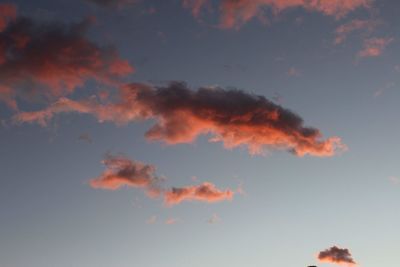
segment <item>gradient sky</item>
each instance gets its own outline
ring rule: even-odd
[[[399,136],[400,32],[400,3],[395,0],[328,0],[324,1],[282,0],[148,0],[126,1],[64,0],[14,0],[0,3],[0,267],[129,267],[194,267],[207,266],[230,267],[288,267],[314,265],[322,266],[353,265],[345,260],[321,262],[317,254],[334,246],[347,250],[359,267],[398,267],[400,240],[398,204],[400,200]],[[264,146],[256,153],[249,152],[246,143],[227,149],[222,142],[208,142],[212,134],[233,133],[230,122],[217,122],[205,117],[197,117],[201,104],[185,106],[187,114],[169,129],[176,132],[179,143],[165,135],[154,141],[144,136],[157,121],[168,120],[183,101],[180,94],[170,99],[151,97],[145,102],[129,103],[102,122],[97,109],[87,111],[65,108],[51,111],[60,98],[101,107],[111,113],[123,100],[120,89],[132,82],[153,92],[178,86],[176,82],[185,82],[185,90],[195,95],[199,87],[210,93],[208,111],[213,114],[215,108],[230,119],[236,118],[235,110],[226,110],[230,103],[242,103],[242,96],[233,101],[227,92],[240,92],[254,100],[260,95],[270,100],[265,108],[250,110],[252,115],[263,111],[280,125],[284,112],[288,112],[323,135],[311,140],[304,155],[287,151],[302,146],[293,136],[302,133],[301,129],[273,128],[278,136],[288,133],[290,141]],[[161,180],[158,196],[149,195],[150,187],[125,181],[112,190],[103,179],[107,167],[101,162],[108,157],[115,157],[156,167],[138,175],[152,186],[152,179]],[[217,199],[193,196],[173,205],[164,199],[171,187],[184,188],[199,186],[206,182],[212,184],[221,196]],[[271,137],[249,122],[237,132],[270,142]],[[191,131],[200,124],[212,132],[188,141],[180,125],[186,122]],[[151,116],[122,120],[126,114],[141,105]],[[330,137],[338,137],[341,141],[329,151],[314,150],[322,142],[328,142]],[[51,116],[39,119],[37,111],[50,112]],[[213,92],[225,91],[222,98],[215,97]],[[277,119],[269,110],[271,106],[278,111]]]

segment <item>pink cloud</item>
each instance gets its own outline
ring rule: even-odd
[[[166,206],[171,206],[179,204],[185,201],[198,201],[210,203],[233,199],[234,192],[229,189],[224,191],[220,190],[214,185],[208,182],[195,186],[191,186],[179,188],[166,189],[161,186],[162,178],[160,178],[155,174],[156,168],[155,166],[132,160],[124,156],[116,156],[108,154],[102,163],[106,166],[106,170],[99,176],[89,181],[89,185],[93,188],[97,189],[114,190],[120,189],[124,187],[128,187],[139,188],[145,191],[148,196],[152,198],[162,197]]]
[[[224,191],[218,189],[211,183],[205,182],[205,183],[195,186],[182,187],[178,188],[175,187],[168,191],[164,195],[164,201],[166,205],[170,206],[178,204],[184,201],[199,201],[212,203],[214,202],[218,202],[226,200],[230,200],[233,198],[234,192],[228,189]]]
[[[348,35],[355,31],[366,30],[367,32],[371,32],[378,26],[379,22],[374,20],[363,20],[355,19],[347,23],[341,25],[336,29],[335,34],[335,39],[334,43],[337,45],[342,43],[347,39]]]
[[[106,85],[117,85],[120,78],[133,72],[133,68],[127,61],[120,58],[116,50],[111,47],[103,47],[96,44],[85,37],[85,33],[93,19],[87,19],[77,23],[66,25],[58,23],[39,23],[27,17],[18,17],[14,20],[9,22],[0,35],[0,88],[0,98],[10,106],[16,106],[16,97],[21,98],[26,101],[33,101],[41,98],[52,99],[72,93],[76,88],[81,87],[90,79]]]
[[[91,179],[89,183],[92,188],[100,189],[115,190],[125,187],[143,188],[149,196],[156,197],[161,193],[161,189],[159,187],[160,179],[155,174],[155,166],[142,163],[142,162],[131,160],[123,156],[119,156],[107,155],[102,163],[106,166],[106,170],[99,176],[93,179]]]
[[[358,52],[358,57],[363,57],[361,58],[370,57],[376,57],[381,55],[385,49],[393,40],[393,38],[372,38],[365,40],[364,43],[362,50]]]
[[[167,220],[166,218],[165,224],[170,225],[176,224],[180,222],[181,220],[178,218],[168,218]]]
[[[90,101],[75,101],[64,98],[60,100],[46,109],[34,112],[22,112],[13,117],[16,122],[37,122],[44,126],[56,113],[71,112],[77,112],[91,114],[97,117],[99,121],[110,121],[121,124],[139,120],[145,120],[152,119],[156,121],[155,125],[147,131],[146,136],[148,140],[159,140],[171,145],[182,143],[190,143],[194,141],[201,135],[211,135],[210,142],[222,142],[225,148],[246,147],[251,154],[262,154],[266,148],[283,149],[288,150],[298,156],[308,155],[321,157],[332,156],[341,151],[346,150],[346,146],[341,141],[339,137],[333,137],[323,140],[322,135],[318,129],[303,126],[303,121],[298,115],[276,104],[262,96],[257,96],[238,90],[227,90],[220,88],[201,88],[196,91],[190,90],[184,83],[172,82],[166,87],[154,87],[143,84],[131,84],[120,88],[120,101],[103,105]]]
[[[221,0],[218,1],[221,14],[219,23],[221,28],[237,28],[254,18],[258,18],[265,22],[265,9],[271,9],[275,14],[287,9],[300,7],[310,11],[319,12],[336,18],[340,18],[357,9],[362,7],[366,8],[370,6],[371,0]],[[183,3],[186,8],[190,8],[195,16],[199,16],[201,10],[211,2],[208,0],[184,0]]]
[[[351,254],[348,249],[343,249],[336,246],[334,246],[330,248],[320,252],[318,255],[318,260],[322,262],[332,263],[342,265],[352,266],[356,264],[356,263],[353,259]]]

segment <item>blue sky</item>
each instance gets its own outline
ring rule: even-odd
[[[241,1],[243,6],[234,6],[233,26],[222,26],[228,0],[206,2],[198,15],[193,14],[193,5],[202,1],[150,0],[104,5],[82,0],[66,1],[21,1],[0,2],[0,45],[8,51],[0,53],[0,85],[0,182],[0,266],[11,267],[77,266],[88,267],[117,266],[165,267],[202,266],[332,266],[352,264],[345,261],[327,263],[318,261],[318,253],[334,246],[348,249],[357,265],[367,267],[382,265],[389,267],[398,267],[400,178],[397,154],[399,150],[399,43],[397,1],[345,1],[356,6],[349,11],[338,0],[340,9],[328,12],[323,0],[313,7],[303,3],[287,6],[290,1]],[[136,101],[126,109],[113,111],[124,100],[119,90],[127,84],[134,83],[148,86],[150,92],[169,91],[173,81],[184,81],[189,93],[203,87],[210,95],[211,111],[230,105],[229,93],[219,102],[213,98],[218,87],[227,92],[238,90],[249,96],[263,96],[274,104],[262,106],[262,111],[268,112],[278,104],[279,115],[290,109],[309,126],[318,130],[323,136],[311,140],[304,157],[286,152],[302,145],[294,136],[302,131],[292,127],[288,134],[278,126],[271,132],[285,136],[282,143],[263,144],[263,154],[252,155],[247,148],[252,142],[226,149],[222,142],[209,142],[209,137],[227,132],[237,134],[241,132],[270,143],[271,138],[250,123],[236,132],[231,125],[197,116],[201,107],[181,107],[179,98],[165,104],[172,109],[151,106],[161,100],[155,96],[147,102]],[[194,131],[198,124],[207,124],[208,134],[199,133],[194,140],[175,143],[166,135],[155,141],[144,136],[155,123],[169,119],[177,107],[191,113],[181,118]],[[193,193],[174,205],[166,205],[165,197],[172,187],[187,188],[203,185],[205,181],[215,186],[220,198],[214,201]],[[102,164],[107,155],[121,156],[137,169],[136,161],[156,167],[154,172],[122,174]],[[49,110],[62,97],[86,106],[90,111],[68,107],[55,111],[41,124],[36,112]],[[336,135],[348,149],[335,148],[327,154],[311,152],[321,143]],[[338,28],[358,20],[365,23],[347,32],[344,42],[335,44]],[[149,197],[146,193],[155,178],[163,180],[158,197]],[[117,122],[140,105],[149,115]],[[75,31],[68,25],[79,23],[86,18],[91,18],[84,31]],[[14,28],[29,39],[21,48],[12,33]],[[109,189],[107,170],[121,183],[116,190]],[[100,123],[98,108],[102,108],[115,116]],[[17,25],[22,17],[29,17],[36,30]],[[71,54],[53,47],[55,53],[50,55],[52,44],[71,48]],[[59,24],[60,35],[44,35]],[[93,188],[92,179],[100,181],[103,188]],[[245,8],[255,3],[257,12],[253,13]],[[171,128],[183,139],[179,125]],[[136,184],[138,178],[146,180],[146,186]],[[248,21],[241,20],[242,11],[249,15]],[[225,197],[228,191],[234,193],[231,199]],[[89,50],[81,49],[81,44],[90,46]],[[86,55],[98,63],[87,62]],[[68,40],[75,45],[63,46]]]

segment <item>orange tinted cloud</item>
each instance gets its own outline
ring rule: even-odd
[[[172,82],[168,86],[158,87],[142,84],[131,84],[120,88],[120,100],[116,102],[102,105],[89,101],[74,101],[64,98],[44,110],[33,112],[25,112],[17,114],[14,119],[20,122],[38,122],[43,125],[57,113],[64,112],[73,112],[88,113],[97,117],[99,121],[111,121],[121,124],[139,120],[152,119],[157,123],[147,131],[146,136],[149,140],[159,140],[168,144],[189,143],[195,141],[199,135],[211,135],[210,142],[222,142],[225,148],[246,147],[251,154],[262,154],[264,150],[270,148],[287,150],[298,156],[310,155],[323,157],[332,156],[337,152],[347,149],[338,137],[322,138],[321,132],[317,129],[303,126],[303,120],[297,114],[276,104],[262,96],[254,95],[238,90],[229,90],[221,88],[210,88],[204,87],[194,91],[189,89],[183,82]]]
[[[158,196],[160,192],[158,185],[160,179],[155,174],[155,166],[142,163],[142,162],[131,160],[125,157],[121,156],[107,155],[102,163],[106,166],[106,170],[98,177],[91,179],[89,183],[91,187],[95,188],[111,190],[116,190],[125,187],[133,187],[145,189],[149,196]]]
[[[193,200],[211,203],[226,200],[230,200],[233,198],[234,192],[229,189],[223,191],[219,190],[216,186],[210,183],[203,183],[202,185],[179,188],[166,189],[161,186],[162,179],[155,174],[156,166],[147,164],[138,161],[132,160],[124,156],[117,156],[108,154],[102,162],[106,167],[106,170],[99,176],[89,181],[89,184],[92,188],[110,190],[116,190],[125,187],[141,188],[146,192],[149,197],[156,198],[162,196],[166,205],[170,206],[178,204],[184,201],[193,201]]]
[[[370,20],[363,20],[355,19],[338,27],[335,32],[335,39],[334,43],[336,44],[340,44],[344,42],[347,39],[348,35],[355,31],[364,30],[368,31],[366,32],[371,32],[377,27],[379,23],[378,21]]]
[[[9,20],[15,20],[17,15],[17,9],[15,5],[14,4],[0,3],[0,32],[1,32],[5,29],[7,24]]]
[[[220,26],[223,28],[236,28],[254,18],[260,18],[261,20],[265,20],[265,9],[269,9],[276,13],[278,13],[286,9],[300,7],[310,11],[315,11],[323,13],[323,14],[340,18],[360,7],[369,7],[371,0],[221,0],[218,1],[221,14],[220,21]],[[196,16],[198,16],[201,9],[210,4],[210,0],[184,0],[184,6],[192,9],[192,13]]]
[[[116,50],[111,47],[102,47],[87,39],[84,34],[91,23],[91,18],[78,23],[68,25],[57,23],[38,23],[29,18],[19,17],[15,20],[9,22],[4,31],[0,33],[0,87],[8,88],[6,93],[2,89],[0,97],[5,102],[10,103],[18,97],[30,101],[39,98],[53,98],[69,94],[79,87],[83,86],[87,80],[94,80],[106,84],[115,84],[119,78],[132,72],[133,68],[128,62],[120,58]]]
[[[381,55],[385,49],[393,40],[393,38],[371,38],[364,41],[364,45],[363,48],[358,54],[359,57],[376,57]]]
[[[224,191],[218,189],[211,183],[206,182],[202,184],[197,186],[180,187],[180,188],[173,187],[170,191],[165,192],[164,197],[164,201],[166,205],[170,206],[178,204],[184,201],[199,201],[212,203],[214,202],[218,202],[226,200],[230,200],[233,198],[234,192],[228,189]]]
[[[318,260],[322,262],[332,263],[342,265],[347,265],[351,266],[356,264],[356,263],[353,259],[351,254],[348,249],[337,248],[339,247],[335,246],[320,252],[318,255]]]

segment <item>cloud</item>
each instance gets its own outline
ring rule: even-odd
[[[0,32],[1,32],[6,28],[8,21],[13,20],[15,20],[17,15],[17,7],[13,4],[4,3],[0,3]]]
[[[181,187],[179,188],[175,187],[170,190],[165,192],[164,197],[164,201],[167,206],[170,206],[178,204],[184,201],[197,201],[208,202],[210,203],[223,201],[227,200],[231,200],[233,198],[234,192],[228,189],[224,191],[218,189],[211,183],[206,182],[196,186]]]
[[[287,72],[287,75],[293,77],[298,77],[302,75],[301,71],[298,68],[292,67],[291,66]]]
[[[343,24],[336,28],[335,34],[335,38],[334,43],[337,45],[342,43],[347,39],[348,35],[355,31],[365,30],[368,32],[372,32],[379,24],[379,22],[374,20],[363,20],[355,19],[347,23]]]
[[[364,41],[364,44],[362,50],[358,52],[358,57],[364,58],[367,57],[376,57],[381,55],[385,49],[393,40],[393,38],[369,38]]]
[[[152,216],[148,219],[146,221],[147,224],[155,224],[157,221],[157,216],[154,215]]]
[[[151,119],[156,121],[155,125],[147,131],[146,136],[148,140],[158,140],[171,145],[181,143],[192,143],[199,135],[210,135],[210,142],[222,142],[225,148],[231,149],[242,146],[247,148],[251,154],[262,154],[266,148],[281,149],[287,150],[298,156],[308,155],[321,157],[332,156],[346,148],[339,137],[331,137],[324,140],[321,133],[318,129],[303,126],[303,119],[293,112],[278,105],[262,96],[250,94],[240,90],[215,87],[211,88],[203,87],[195,91],[189,89],[185,83],[177,82],[172,82],[166,86],[155,87],[143,84],[130,84],[120,88],[120,101],[112,103],[101,105],[92,101],[74,101],[64,97],[46,109],[34,112],[22,112],[13,117],[16,122],[37,122],[44,126],[56,113],[71,112],[77,112],[91,114],[97,117],[99,121],[111,121],[119,124],[123,124],[134,121]]]
[[[106,169],[100,176],[90,180],[89,183],[92,188],[100,189],[115,190],[125,187],[143,188],[149,196],[156,197],[160,194],[161,190],[159,187],[160,179],[155,174],[155,166],[142,163],[142,162],[131,160],[123,156],[116,156],[108,154],[102,163],[106,166]]]
[[[180,222],[181,220],[178,218],[168,218],[167,220],[166,218],[165,224],[170,225],[176,224]]]
[[[320,252],[318,255],[318,259],[322,262],[333,263],[343,265],[355,265],[356,263],[353,259],[351,254],[348,249],[337,248],[339,247],[335,246]]]
[[[93,141],[93,140],[90,134],[86,133],[83,133],[79,135],[78,140],[89,143],[91,144]]]
[[[400,185],[400,178],[396,176],[391,176],[388,178],[390,182],[391,183],[395,185]]]
[[[92,80],[109,85],[115,85],[121,77],[133,72],[133,67],[125,60],[121,59],[116,50],[110,46],[100,46],[84,37],[88,27],[92,24],[93,18],[89,18],[77,23],[73,23],[68,25],[56,22],[48,23],[39,23],[27,17],[19,17],[8,23],[6,27],[0,34],[0,99],[11,107],[16,108],[16,99],[21,98],[26,101],[38,100],[37,98],[53,99],[70,94],[77,88],[83,86],[87,80]]]
[[[93,188],[97,189],[114,190],[120,189],[126,187],[140,188],[144,190],[149,197],[156,198],[161,196],[164,200],[164,204],[171,206],[187,201],[198,201],[211,203],[226,200],[231,200],[235,193],[229,189],[224,191],[220,190],[214,185],[208,182],[195,186],[191,186],[179,188],[166,189],[161,186],[163,179],[159,177],[155,174],[156,168],[155,166],[136,161],[120,155],[118,156],[107,154],[102,163],[106,166],[106,170],[99,176],[89,181],[89,185]]]
[[[220,222],[221,221],[220,217],[216,214],[214,213],[211,218],[210,218],[206,221],[210,224],[215,224]]]
[[[371,0],[287,0],[219,0],[219,9],[221,13],[219,25],[222,28],[237,28],[254,18],[258,18],[262,21],[265,21],[265,10],[267,9],[271,10],[275,14],[287,9],[300,7],[310,11],[319,12],[337,18],[341,18],[345,16],[350,12],[362,7],[366,8],[370,6]],[[210,4],[210,0],[183,0],[184,7],[191,9],[194,16],[198,17],[200,14],[202,9]]]

